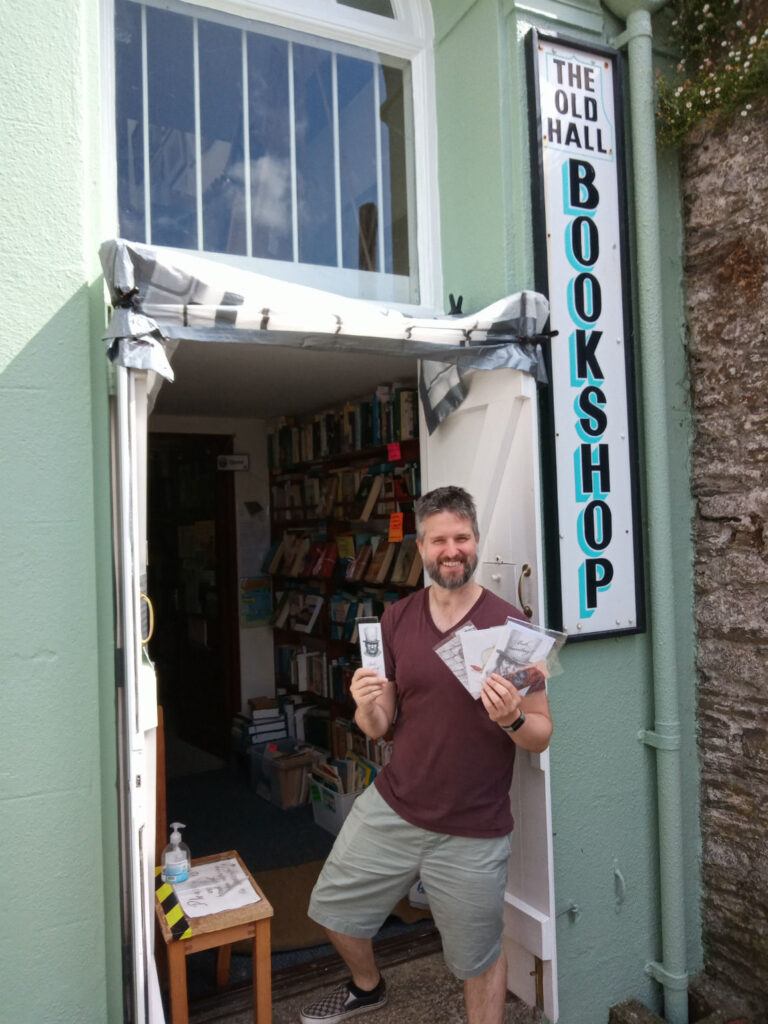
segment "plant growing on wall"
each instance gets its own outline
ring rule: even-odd
[[[749,117],[753,100],[768,92],[768,2],[761,0],[673,0],[669,8],[672,15],[670,41],[680,56],[674,73],[660,77],[658,81],[657,133],[660,144],[674,145],[682,141],[694,125],[707,117],[730,119],[740,116]]]

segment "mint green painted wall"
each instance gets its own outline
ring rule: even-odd
[[[0,542],[4,593],[0,613],[0,820],[0,876],[3,880],[0,979],[3,1020],[18,1022],[106,1021],[120,1019],[119,911],[115,870],[117,864],[112,666],[108,651],[111,628],[107,498],[104,454],[94,463],[94,428],[104,431],[105,374],[91,371],[94,342],[91,283],[96,279],[96,220],[99,81],[97,0],[61,0],[53,10],[44,0],[10,0],[5,5],[0,81],[2,146],[0,224],[0,287],[4,308],[0,347]],[[113,770],[103,774],[102,756]]]
[[[645,964],[660,957],[655,755],[636,740],[637,730],[653,727],[652,653],[649,635],[590,642],[566,648],[563,654],[564,676],[553,679],[550,691],[555,727],[552,749],[552,786],[560,1003],[562,1024],[593,1024],[607,1020],[609,1006],[632,997],[660,1010],[660,988],[645,975]],[[527,96],[523,37],[530,26],[605,44],[622,26],[606,23],[598,3],[528,2],[524,7],[500,0],[433,0],[436,42],[441,218],[445,291],[463,292],[465,310],[477,309],[506,292],[533,286]],[[695,740],[695,688],[690,525],[692,509],[688,480],[688,454],[691,432],[685,377],[679,196],[676,162],[668,157],[660,162],[661,213],[665,292],[663,299],[667,341],[667,386],[671,444],[669,452],[675,514],[673,523],[644,523],[646,528],[672,531],[676,556],[676,644],[680,678],[685,820],[686,904],[689,973],[701,968],[699,894],[698,767]],[[627,886],[623,903],[617,903],[617,869]],[[572,900],[581,910],[577,921],[564,912]]]

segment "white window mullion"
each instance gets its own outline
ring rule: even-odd
[[[204,248],[203,227],[202,174],[202,153],[201,130],[200,95],[199,54],[199,19],[193,18],[193,54],[194,76],[194,124],[196,199],[197,221],[197,247],[201,252]]]
[[[377,242],[378,262],[377,271],[384,273],[385,268],[384,210],[381,124],[380,109],[381,105],[380,84],[380,68],[373,64],[374,94],[374,119],[376,166],[377,198]]]
[[[334,176],[334,185],[336,220],[336,238],[337,266],[341,268],[343,264],[342,241],[341,187],[340,176],[339,112],[338,99],[338,74],[337,55],[334,51],[332,55],[332,98],[333,132]]]
[[[246,232],[246,254],[250,257],[253,251],[252,226],[251,166],[250,153],[248,71],[248,59],[247,32],[243,29],[242,36],[242,64],[243,130],[244,177]]]
[[[293,43],[289,41],[288,48],[289,117],[290,170],[291,178],[291,207],[292,229],[292,259],[295,264],[299,261],[298,193],[296,143],[295,83],[294,78],[294,54]]]
[[[151,245],[152,241],[151,206],[151,189],[149,127],[149,103],[147,33],[146,5],[141,4],[141,62],[142,84],[142,112],[143,126],[142,139],[143,143],[145,232],[146,244]]]

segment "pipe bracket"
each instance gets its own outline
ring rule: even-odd
[[[680,974],[670,972],[663,965],[656,962],[649,962],[646,966],[645,970],[652,978],[663,986],[663,987],[679,991],[685,991],[688,989],[689,979],[688,971]]]
[[[680,733],[676,731],[668,734],[664,734],[650,730],[639,730],[637,736],[639,741],[658,749],[669,750],[679,750],[681,746],[681,738]]]
[[[618,50],[623,49],[630,42],[634,39],[642,36],[652,38],[652,32],[649,27],[642,24],[634,24],[628,27],[616,37],[610,40],[610,46]]]

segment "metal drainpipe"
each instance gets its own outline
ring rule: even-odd
[[[642,730],[637,737],[656,749],[662,944],[662,963],[649,963],[645,970],[663,986],[665,1018],[672,1024],[688,1023],[681,777],[681,752],[675,626],[673,559],[669,528],[671,520],[670,473],[668,462],[668,419],[665,389],[664,337],[661,314],[661,280],[651,15],[664,6],[665,0],[605,0],[609,9],[626,22],[626,30],[612,45],[628,49],[636,230],[640,352],[649,534],[650,615],[655,715],[654,731]]]

